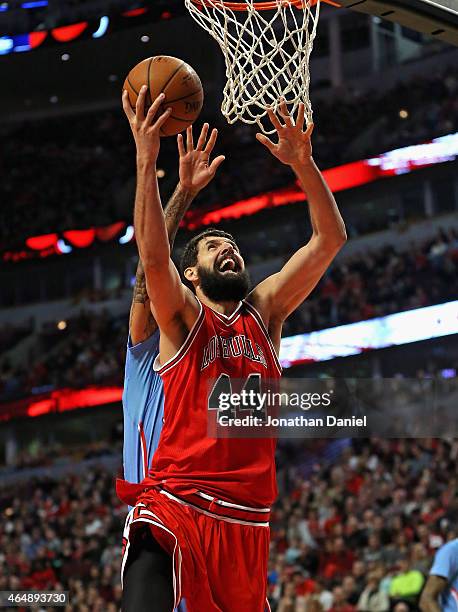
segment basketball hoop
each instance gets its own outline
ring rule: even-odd
[[[185,0],[185,4],[194,20],[218,42],[225,59],[227,80],[223,93],[222,113],[231,125],[237,120],[250,124],[257,124],[263,133],[269,134],[275,131],[264,126],[262,120],[269,106],[276,110],[279,98],[284,97],[291,112],[295,112],[299,103],[304,102],[307,124],[312,121],[312,109],[309,96],[309,61],[318,22],[320,0],[272,0],[268,1],[246,0]]]
[[[231,10],[246,12],[248,10],[248,3],[243,0],[236,2],[221,0],[191,0],[194,4],[202,6],[203,5],[210,7],[217,5],[222,5]],[[253,5],[257,11],[275,10],[279,3],[277,0],[263,1],[258,1],[254,0]],[[287,5],[289,4],[300,8],[304,4],[302,0],[281,0],[281,4]]]

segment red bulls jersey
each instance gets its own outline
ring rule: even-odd
[[[259,507],[271,506],[277,494],[274,455],[276,440],[267,438],[212,438],[208,436],[208,412],[209,382],[218,380],[222,375],[238,381],[248,378],[250,374],[260,374],[261,379],[275,380],[280,377],[281,367],[265,326],[259,314],[252,305],[243,300],[231,316],[225,316],[202,304],[200,313],[184,344],[175,356],[163,365],[156,363],[155,367],[163,380],[165,396],[163,428],[148,479],[181,496],[192,495],[197,491],[230,502]]]

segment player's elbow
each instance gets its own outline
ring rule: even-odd
[[[347,240],[347,235],[345,227],[342,227],[339,231],[335,237],[335,245],[338,250],[339,250],[343,247]]]
[[[346,242],[347,238],[345,228],[338,231],[328,235],[321,237],[322,249],[328,253],[333,256],[337,254]]]

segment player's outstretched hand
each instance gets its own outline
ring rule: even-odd
[[[157,118],[156,116],[164,99],[164,94],[160,94],[153,102],[146,114],[144,112],[147,87],[142,85],[137,99],[135,112],[131,107],[127,91],[123,90],[122,101],[124,111],[128,119],[135,140],[137,151],[137,162],[156,163],[160,147],[160,131],[161,127],[169,117],[172,109],[170,107]]]
[[[218,134],[217,129],[213,129],[207,142],[209,127],[209,123],[204,123],[196,146],[194,147],[192,126],[188,127],[186,131],[186,148],[185,145],[183,135],[179,134],[177,138],[179,155],[179,177],[182,188],[194,194],[196,194],[206,186],[214,177],[218,168],[226,158],[222,155],[218,156],[210,163],[210,157],[216,142]]]
[[[268,115],[278,135],[278,142],[274,143],[267,137],[263,134],[257,132],[256,136],[257,140],[267,147],[271,153],[283,163],[292,166],[296,166],[308,164],[312,162],[312,154],[311,135],[313,130],[314,124],[310,123],[304,132],[304,128],[305,107],[303,103],[299,104],[296,121],[294,122],[288,110],[285,100],[281,98],[279,108],[279,114],[284,123],[282,123],[272,109],[268,109]]]

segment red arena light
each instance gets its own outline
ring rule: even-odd
[[[136,8],[138,9],[133,9],[122,13],[120,14],[124,17],[135,17],[147,13],[148,8]]]
[[[81,35],[88,26],[88,22],[81,22],[74,24],[70,25],[52,29],[51,33],[54,39],[60,42],[67,42],[75,39]]]
[[[113,240],[126,226],[125,222],[118,222],[107,226],[96,229],[96,235],[98,239],[103,242],[107,242]]]
[[[58,237],[57,233],[52,233],[54,234],[49,234],[31,237],[26,240],[26,244],[30,249],[37,250],[43,250],[55,245],[57,241]]]
[[[29,43],[31,48],[36,48],[42,44],[46,38],[49,32],[45,31],[41,31],[43,32],[33,32],[29,33]]]
[[[64,238],[74,246],[78,248],[86,248],[94,242],[96,231],[94,228],[83,230],[71,230],[63,232]]]

